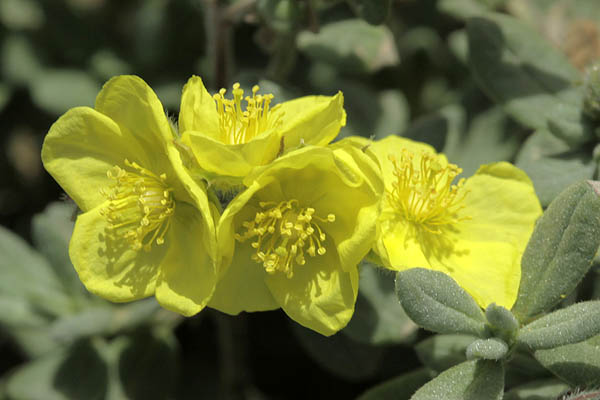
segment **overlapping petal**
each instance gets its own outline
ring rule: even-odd
[[[373,243],[375,228],[375,218],[379,196],[372,188],[382,184],[368,182],[368,176],[362,173],[352,155],[345,157],[328,148],[308,146],[280,158],[268,166],[256,170],[244,179],[247,189],[232,200],[219,223],[218,230],[224,275],[210,305],[225,312],[234,312],[280,307],[294,320],[325,335],[331,335],[346,325],[352,315],[358,287],[357,265],[369,250]],[[244,222],[253,220],[258,213],[264,212],[263,204],[278,204],[292,200],[297,201],[300,207],[314,209],[314,217],[327,239],[324,243],[326,250],[322,255],[305,255],[306,264],[294,264],[290,276],[278,270],[268,273],[261,263],[250,258],[258,250],[250,245],[252,240],[242,241],[233,239],[234,233],[242,233]],[[328,215],[335,215],[334,220],[329,220]],[[353,154],[357,157],[369,157],[365,155]]]
[[[81,280],[89,290],[112,301],[129,301],[156,294],[158,301],[166,307],[185,315],[197,313],[205,306],[213,292],[217,277],[215,265],[217,249],[215,235],[214,213],[208,201],[204,183],[193,180],[183,165],[180,154],[173,144],[176,134],[155,94],[143,80],[134,76],[120,76],[107,81],[97,98],[96,109],[78,108],[69,111],[53,125],[44,142],[42,157],[46,168],[85,212],[79,216],[70,244],[70,255]]]
[[[218,102],[208,93],[200,77],[192,77],[184,87],[179,122],[182,135],[181,142],[192,153],[199,168],[204,171],[204,176],[211,181],[233,185],[240,182],[254,167],[267,165],[280,155],[303,144],[325,145],[335,138],[341,127],[345,125],[346,115],[343,106],[343,96],[340,92],[334,96],[308,96],[282,103],[276,106],[271,105],[267,113],[266,106],[259,107],[265,121],[261,129],[243,138],[232,141],[230,129],[236,131],[243,130],[241,105],[235,106],[236,111],[218,111]],[[224,128],[222,119],[224,114],[236,120],[237,128]]]

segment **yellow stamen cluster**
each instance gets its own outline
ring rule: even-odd
[[[322,218],[315,214],[315,208],[301,208],[297,200],[290,200],[278,203],[272,202],[259,202],[260,207],[265,211],[257,212],[254,220],[243,222],[242,226],[247,229],[243,235],[236,234],[235,239],[241,242],[254,237],[258,238],[250,245],[257,250],[252,259],[257,262],[262,263],[266,271],[272,274],[278,271],[285,273],[288,278],[293,277],[293,264],[305,265],[305,252],[312,257],[326,254],[324,243],[327,238],[318,223],[335,222],[335,214],[328,214],[326,218]]]
[[[129,162],[126,158],[124,162],[130,171],[115,166],[107,171],[107,177],[115,181],[111,187],[101,189],[101,193],[109,200],[108,205],[101,210],[101,214],[106,218],[109,224],[107,235],[111,240],[126,240],[132,249],[138,251],[142,249],[149,252],[153,243],[160,245],[164,243],[164,237],[170,225],[170,216],[174,213],[175,203],[171,195],[172,189],[167,187],[165,173],[158,176],[134,162]]]
[[[464,178],[460,179],[456,185],[451,183],[463,170],[454,164],[444,162],[435,154],[424,152],[417,155],[403,148],[399,159],[388,156],[394,167],[393,173],[396,179],[392,186],[392,190],[388,192],[388,199],[390,203],[404,219],[432,233],[439,234],[443,225],[449,225],[468,218],[467,216],[459,216],[458,212],[464,207],[462,203],[466,194],[462,188],[464,184]]]
[[[258,135],[267,130],[273,128],[277,128],[281,123],[281,112],[279,112],[279,104],[270,109],[270,104],[274,96],[270,94],[261,95],[257,94],[260,86],[256,85],[252,88],[252,97],[249,96],[243,97],[244,92],[239,83],[233,84],[233,99],[225,99],[226,89],[222,89],[216,94],[213,97],[216,102],[219,119],[221,138],[224,144],[239,144],[246,143]],[[244,111],[242,108],[242,99],[247,103]]]

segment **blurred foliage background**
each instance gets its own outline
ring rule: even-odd
[[[117,74],[138,74],[153,87],[171,116],[177,117],[182,86],[192,74],[200,75],[212,92],[237,82],[248,88],[258,81],[263,93],[274,93],[276,102],[303,95],[344,93],[348,122],[339,137],[356,134],[378,138],[394,133],[430,143],[470,175],[482,164],[501,160],[514,161],[531,175],[544,206],[571,182],[596,176],[596,139],[589,136],[569,141],[539,131],[495,94],[499,91],[489,81],[510,87],[511,82],[483,76],[479,63],[468,54],[476,46],[485,49],[494,47],[466,30],[467,19],[494,10],[516,17],[538,34],[576,69],[582,72],[600,57],[600,9],[594,0],[6,0],[0,0],[0,266],[0,399],[194,399],[198,398],[253,399],[355,398],[371,386],[402,373],[413,373],[412,382],[424,382],[432,376],[422,366],[439,372],[465,358],[461,338],[435,339],[417,328],[402,311],[393,292],[393,277],[366,264],[361,267],[360,292],[355,316],[346,329],[329,339],[293,324],[279,311],[230,317],[208,309],[188,320],[159,308],[153,299],[120,306],[108,303],[85,292],[68,260],[67,246],[76,210],[41,165],[40,151],[45,133],[56,118],[73,106],[92,105],[104,81]],[[523,369],[526,377],[547,377],[547,372],[535,366]],[[582,88],[584,74],[568,83]],[[507,386],[527,380],[517,375]]]

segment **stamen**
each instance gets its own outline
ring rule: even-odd
[[[234,83],[232,92],[233,99],[225,99],[226,89],[221,89],[218,93],[213,95],[219,116],[219,123],[221,138],[222,142],[226,144],[239,144],[246,143],[255,137],[270,129],[277,128],[281,125],[283,113],[278,104],[274,107],[270,108],[270,104],[274,96],[271,94],[261,95],[257,94],[260,86],[256,85],[252,88],[252,96],[243,97],[244,92],[239,83]],[[243,110],[242,100],[246,102],[246,106]]]
[[[107,206],[100,210],[100,214],[104,216],[109,223],[107,235],[111,240],[125,240],[133,250],[141,250],[150,251],[153,244],[162,245],[170,224],[170,216],[174,214],[175,203],[172,197],[172,189],[166,187],[166,174],[157,175],[133,162],[125,159],[124,164],[127,169],[115,166],[107,171],[107,177],[115,181],[110,187],[99,190],[109,201]]]
[[[322,224],[335,222],[335,214],[328,214],[325,219],[315,215],[315,208],[302,208],[296,199],[278,203],[272,202],[259,202],[260,207],[264,210],[256,213],[254,220],[250,221],[244,221],[242,225],[247,231],[243,234],[234,234],[235,239],[242,242],[257,236],[257,241],[252,242],[251,246],[257,250],[252,259],[262,264],[266,271],[271,274],[279,271],[285,273],[288,278],[293,277],[293,266],[306,264],[305,252],[312,257],[326,254],[324,243],[327,238],[317,221]]]
[[[468,192],[463,189],[464,179],[460,179],[457,184],[453,184],[454,180],[463,170],[454,164],[444,164],[439,156],[425,152],[417,155],[403,148],[399,159],[391,155],[388,157],[393,164],[396,181],[392,185],[392,190],[388,192],[388,200],[402,218],[431,233],[440,234],[442,225],[450,225],[462,220],[470,219],[469,216],[459,215],[464,206],[463,201]]]

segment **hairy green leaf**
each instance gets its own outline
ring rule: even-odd
[[[534,353],[537,360],[545,367],[559,377],[574,386],[589,386],[600,385],[600,334],[583,342],[568,345],[546,350],[539,350]]]
[[[483,337],[486,331],[484,314],[472,297],[468,294],[449,276],[441,272],[419,268],[415,268],[404,271],[398,272],[396,278],[396,293],[407,314],[420,326],[433,332],[446,333],[463,333]]]
[[[517,155],[515,164],[529,175],[533,183],[541,204],[545,207],[562,191],[574,182],[592,178],[596,169],[596,165],[593,160],[591,151],[584,146],[573,150],[569,145],[546,130],[538,130],[527,139]]]
[[[600,203],[598,183],[585,181],[574,184],[561,193],[550,205],[538,222],[522,258],[522,273],[518,297],[512,311],[522,323],[550,309],[573,290],[588,270],[600,245]]]
[[[499,338],[490,338],[488,339],[479,339],[470,344],[466,350],[466,355],[467,359],[476,359],[499,360],[505,357],[509,349],[507,344]]]
[[[458,365],[444,372],[437,377],[426,384],[411,397],[411,400],[437,400],[441,399],[448,400],[498,400],[502,399],[504,387],[504,369],[502,363],[493,361],[483,360],[471,360]]]
[[[426,366],[434,371],[441,372],[449,368],[466,361],[466,348],[478,338],[470,335],[452,334],[438,334],[425,339],[414,346],[415,351],[420,361]]]
[[[560,309],[551,313],[532,322],[521,329],[518,335],[517,340],[535,350],[553,348],[569,344],[577,343],[587,339],[600,333],[600,301],[589,301],[575,304],[563,309]]]
[[[417,370],[404,374],[379,384],[371,388],[356,399],[359,400],[409,400],[416,390],[431,379],[431,372],[424,368],[422,368]]]

